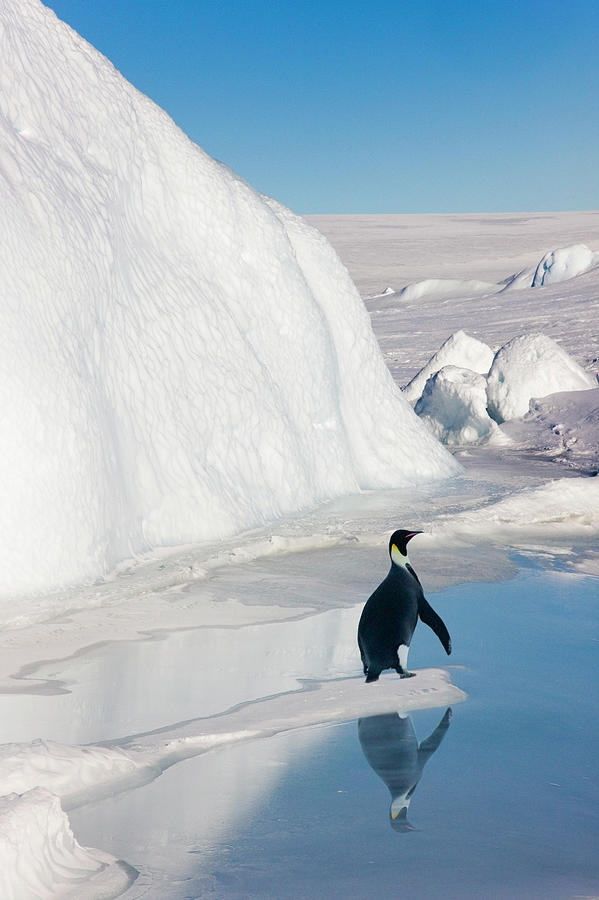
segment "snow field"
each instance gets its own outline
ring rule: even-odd
[[[496,282],[491,282],[478,279],[456,278],[429,278],[407,284],[396,292],[392,287],[387,287],[383,293],[371,296],[370,298],[383,297],[397,301],[409,303],[425,300],[447,301],[453,298],[487,296],[503,292],[521,291],[531,287],[535,288],[563,282],[599,267],[599,251],[594,251],[584,244],[576,244],[548,251],[536,265],[527,267]]]

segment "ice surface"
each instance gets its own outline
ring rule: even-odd
[[[44,900],[57,897],[74,900],[93,900],[101,897],[107,900],[123,893],[138,874],[128,866],[102,851],[81,847],[74,837],[66,814],[62,810],[59,798],[38,786],[20,796],[16,795],[0,798],[0,894],[4,900]]]
[[[588,537],[592,540],[599,530],[599,475],[592,477],[560,478],[535,488],[520,491],[476,509],[464,511],[446,521],[440,519],[433,529],[433,535],[444,540],[467,535],[475,536],[477,540],[501,540],[515,547],[521,538],[527,536],[531,539],[541,536],[555,540],[561,537],[572,541],[578,537]]]
[[[394,675],[383,677],[375,687],[365,684],[363,677],[330,680],[325,682],[307,682],[302,689],[243,704],[219,715],[194,719],[184,723],[127,738],[112,746],[70,746],[50,741],[0,745],[0,787],[3,793],[23,793],[39,785],[61,798],[65,807],[70,808],[100,795],[131,787],[153,779],[173,763],[225,745],[259,738],[311,725],[351,720],[360,716],[400,710],[420,709],[461,702],[466,695],[451,683],[448,673],[440,669],[421,669],[412,679],[402,681]]]
[[[518,445],[527,449],[541,449],[557,459],[579,468],[599,470],[599,387],[594,390],[557,393],[531,402],[529,411],[523,418],[506,423],[502,427],[502,432]]]
[[[427,379],[445,366],[455,366],[485,375],[488,373],[494,358],[494,352],[488,345],[463,331],[459,330],[447,338],[426,364],[419,372],[406,386],[403,391],[404,396],[411,401],[415,401],[421,396]]]
[[[489,413],[499,423],[524,415],[528,411],[530,399],[565,391],[591,390],[597,387],[597,379],[587,372],[560,347],[555,341],[543,334],[528,334],[514,338],[497,352],[487,378],[487,386]]]
[[[3,209],[0,266],[3,297],[0,364],[4,490],[0,531],[0,592],[11,596],[95,578],[111,569],[117,561],[153,547],[221,538],[331,497],[365,488],[384,488],[456,473],[457,465],[410,411],[384,365],[363,306],[344,268],[322,235],[288,211],[265,198],[191,142],[157,106],[127,83],[107,60],[35,0],[20,0],[1,9],[3,67],[0,76],[0,190]]]
[[[503,436],[497,424],[492,420],[487,411],[487,385],[486,378],[470,369],[447,365],[429,377],[422,393],[415,406],[415,411],[423,420],[437,438],[447,445],[463,445],[491,441],[504,444],[508,439]]]

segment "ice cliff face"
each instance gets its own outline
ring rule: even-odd
[[[326,498],[362,488],[396,486],[416,478],[441,477],[455,472],[455,463],[428,433],[398,394],[379,354],[366,312],[346,272],[325,239],[289,211],[259,195],[247,183],[196,147],[157,106],[127,83],[111,64],[36,0],[17,0],[0,8],[0,258],[1,314],[0,391],[3,492],[0,516],[0,591],[9,593],[49,588],[99,575],[120,559],[149,547],[218,538]]]

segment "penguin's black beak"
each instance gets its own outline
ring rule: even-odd
[[[406,543],[412,539],[415,536],[424,532],[420,531],[412,531],[407,534],[405,538]]]

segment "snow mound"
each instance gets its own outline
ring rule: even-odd
[[[536,287],[565,281],[585,272],[591,268],[599,264],[599,253],[595,253],[582,243],[550,251],[540,261],[535,271],[531,286]]]
[[[485,377],[468,369],[452,366],[445,366],[427,380],[424,390],[415,407],[415,411],[439,440],[448,445],[461,445],[504,440],[498,425],[491,419],[487,411],[487,386]]]
[[[79,792],[103,782],[129,778],[137,772],[137,764],[124,750],[99,746],[73,747],[50,741],[37,740],[31,743],[12,743],[0,745],[0,794],[15,793],[20,794],[42,784],[47,790],[59,796]]]
[[[530,399],[565,391],[591,390],[597,387],[597,380],[578,365],[555,341],[543,334],[530,334],[517,337],[510,341],[497,352],[487,378],[488,411],[498,423],[524,415],[528,411]]]
[[[74,837],[67,817],[61,808],[60,799],[42,788],[37,788],[20,796],[14,794],[0,798],[0,896],[5,900],[25,900],[60,897],[75,900],[118,897],[131,885],[137,876],[135,870],[108,854],[98,850],[81,847]]]
[[[555,249],[546,253],[536,266],[528,267],[504,279],[500,285],[502,291],[523,290],[532,287],[539,287],[568,280],[577,276],[599,265],[599,252],[594,252],[585,245],[578,244],[562,248]]]
[[[469,297],[498,291],[498,284],[476,280],[444,279],[425,279],[407,285],[399,291],[399,295],[402,300],[409,301],[415,301],[423,298],[432,299],[448,299],[456,297]]]
[[[490,368],[494,358],[494,354],[491,348],[483,342],[467,334],[463,330],[459,330],[450,336],[428,362],[408,384],[403,390],[404,397],[411,402],[416,401],[421,395],[427,380],[442,368],[449,365],[472,370],[473,372],[486,375]]]
[[[3,210],[0,241],[1,327],[0,370],[4,490],[0,526],[0,592],[12,595],[95,579],[122,559],[154,547],[218,539],[332,497],[366,488],[385,488],[456,473],[457,465],[429,434],[399,394],[385,366],[364,307],[348,275],[325,238],[295,215],[265,198],[191,142],[162,110],[128,84],[111,64],[37,0],[2,5],[3,65],[0,74],[0,200]]]

